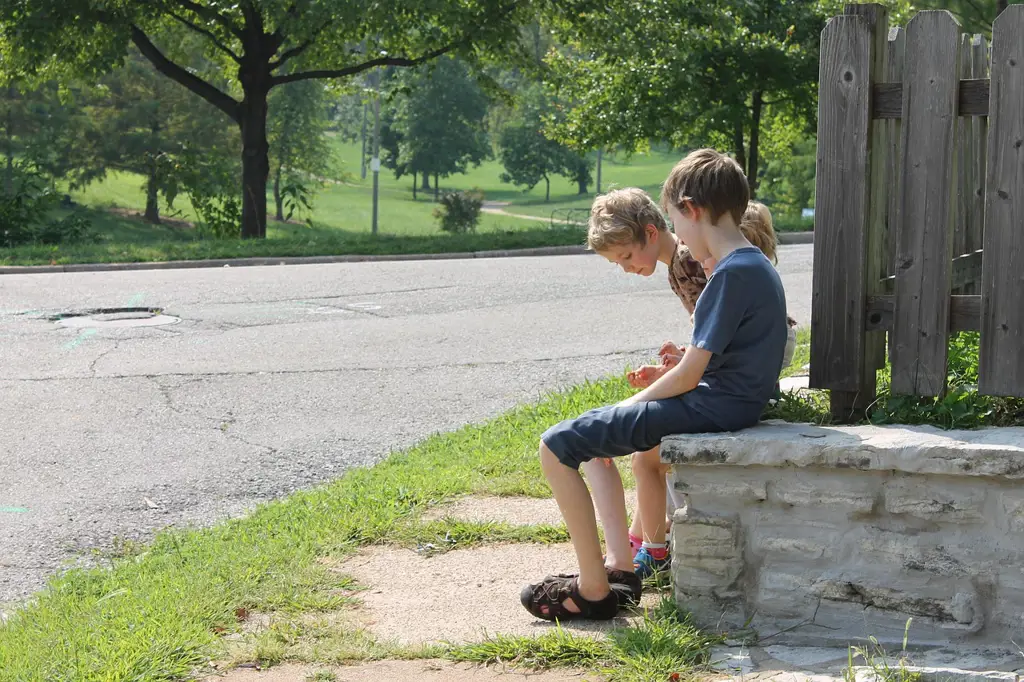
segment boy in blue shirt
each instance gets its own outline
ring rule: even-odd
[[[552,427],[541,437],[540,463],[561,511],[576,551],[580,574],[549,576],[521,590],[521,602],[534,615],[548,620],[574,618],[609,619],[617,615],[622,591],[638,593],[631,557],[628,563],[617,553],[609,553],[609,566],[605,565],[598,536],[593,501],[579,471],[580,464],[599,458],[612,458],[653,449],[665,435],[739,430],[756,424],[775,389],[787,339],[785,293],[776,270],[760,250],[745,239],[739,226],[749,201],[749,188],[743,171],[733,159],[706,148],[692,153],[678,163],[664,183],[661,199],[678,236],[699,263],[712,259],[718,263],[695,307],[693,337],[680,362],[644,390],[617,405],[596,409]],[[628,270],[643,253],[617,254],[621,266]]]

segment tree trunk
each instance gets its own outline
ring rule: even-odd
[[[735,158],[745,173],[747,173],[747,163],[744,139],[744,130],[742,121],[737,121],[734,128],[733,139]]]
[[[438,175],[436,172],[434,175],[434,197],[436,203],[439,199],[439,182]]]
[[[587,183],[585,177],[577,177],[578,191],[578,195],[587,195]]]
[[[159,197],[158,191],[159,187],[158,183],[157,166],[155,160],[150,163],[149,176],[147,182],[147,198],[144,216],[144,220],[152,224],[161,224],[158,201]]]
[[[242,141],[242,180],[243,188],[241,238],[246,239],[264,239],[266,235],[267,213],[267,200],[266,196],[269,171],[269,146],[267,138],[267,96],[270,89],[263,83],[256,85],[250,85],[245,91],[245,98],[240,107],[240,121]]]
[[[422,182],[421,189],[424,191],[428,191],[431,189],[429,179],[429,173],[424,172],[422,176]],[[416,175],[414,172],[414,177]]]
[[[280,222],[284,222],[283,207],[283,200],[280,189],[281,175],[281,168],[279,167],[276,171],[273,186],[273,193],[276,210],[276,220]]]
[[[417,198],[417,179],[416,174],[413,174],[412,190],[414,202]]]
[[[550,196],[550,181],[547,175],[544,176],[546,187],[545,203],[549,202]]]
[[[759,180],[759,135],[763,109],[763,91],[755,91],[752,96],[752,113],[747,176],[751,198],[755,198]]]

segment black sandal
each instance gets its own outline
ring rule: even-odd
[[[548,576],[542,582],[525,586],[520,592],[521,603],[535,617],[547,620],[565,620],[576,619],[609,620],[617,615],[619,608],[619,598],[614,590],[601,600],[595,601],[588,601],[580,595],[577,577],[565,578]],[[580,609],[579,613],[572,612],[562,604],[566,599],[572,599],[573,603]]]
[[[617,595],[619,607],[633,607],[641,602],[643,584],[641,578],[631,571],[625,571],[605,566],[611,590]],[[567,579],[576,578],[578,574],[563,573],[547,577],[552,578]]]

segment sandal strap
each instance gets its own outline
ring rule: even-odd
[[[619,599],[614,590],[601,600],[589,601],[579,593],[578,576],[547,576],[541,583],[525,586],[521,593],[521,601],[530,613],[539,618],[550,620],[565,620],[578,618],[595,619],[611,619],[618,613]],[[579,613],[571,611],[564,606],[566,599],[570,599],[580,609]]]

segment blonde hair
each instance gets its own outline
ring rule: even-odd
[[[739,228],[744,237],[754,246],[758,247],[773,264],[777,264],[777,237],[773,227],[772,215],[766,205],[750,200],[739,224]]]
[[[689,154],[675,165],[663,185],[660,204],[667,211],[669,207],[674,207],[681,212],[686,212],[686,201],[709,211],[712,224],[716,224],[722,215],[729,214],[737,226],[741,223],[750,198],[749,186],[744,171],[735,160],[713,149],[700,149]]]
[[[668,232],[668,225],[666,219],[652,198],[642,189],[632,187],[613,190],[596,198],[592,205],[588,224],[587,247],[591,250],[600,252],[615,246],[621,246],[637,243],[646,244],[645,230],[647,225],[652,225],[660,232]]]

